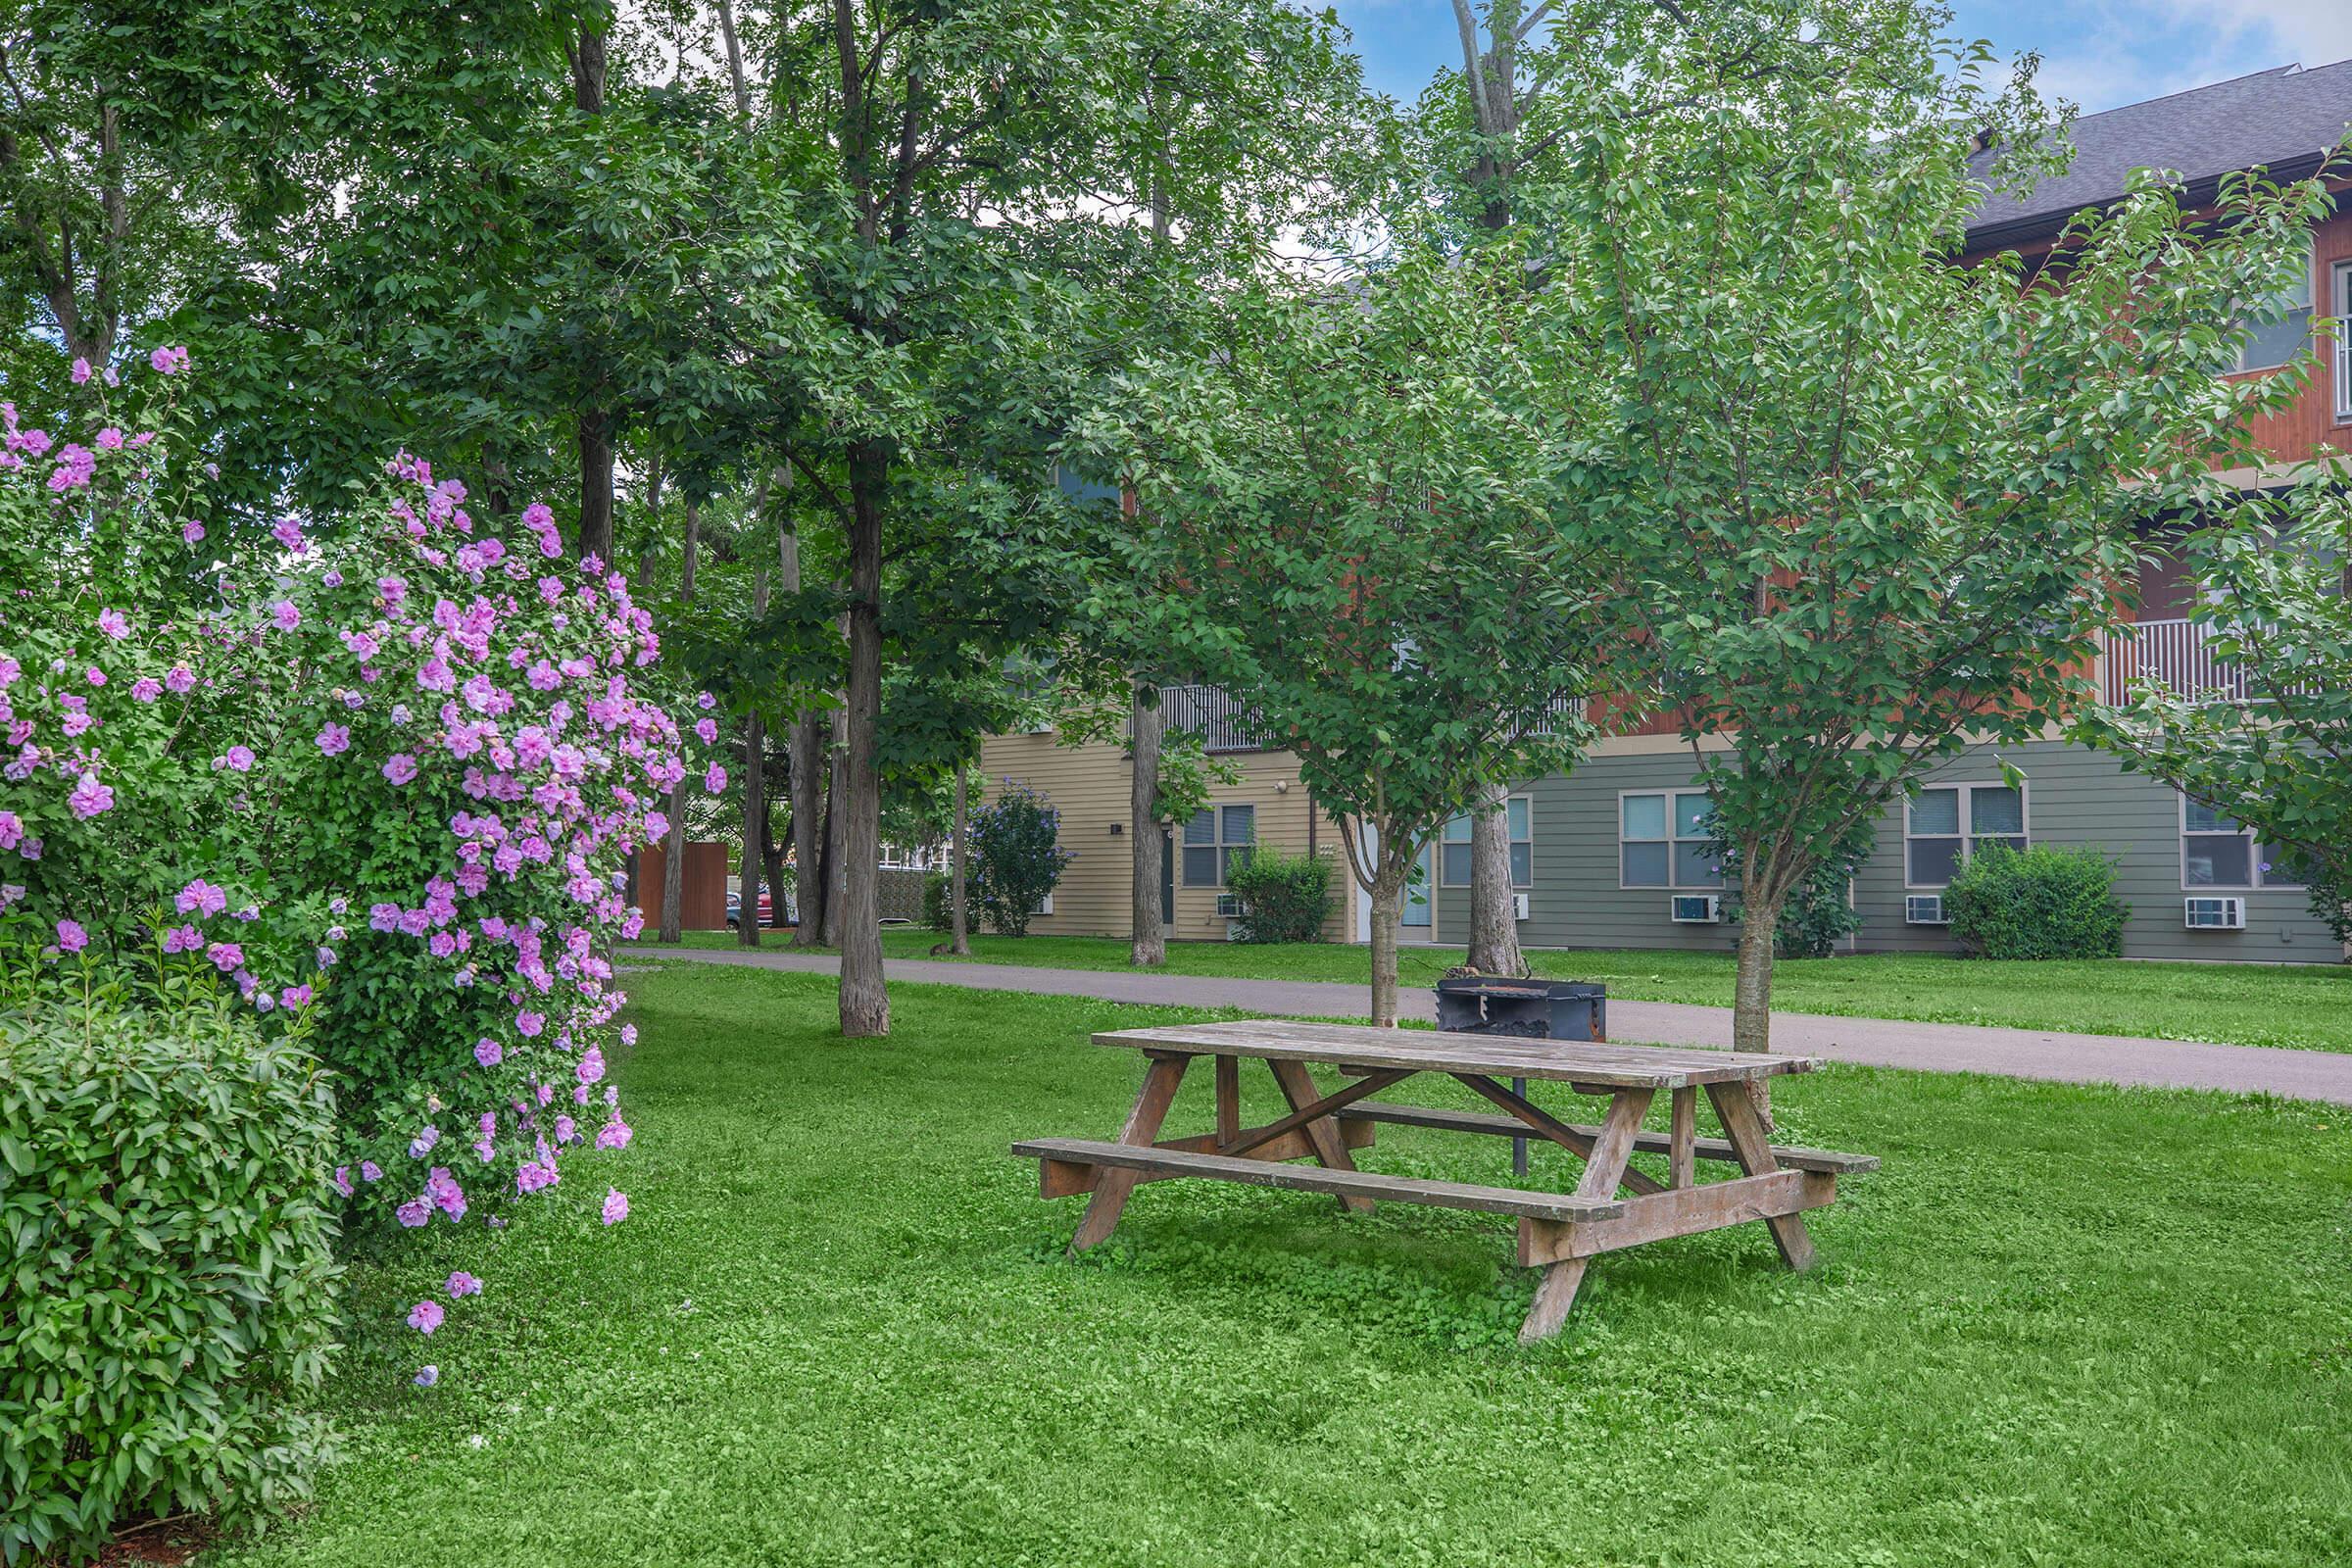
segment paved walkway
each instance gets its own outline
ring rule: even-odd
[[[2290,1098],[2352,1103],[2352,1054],[1794,1013],[1775,1012],[1775,1049],[1865,1064],[1928,1070],[1980,1072],[2017,1078],[2267,1093]],[[1172,1005],[1232,1007],[1263,1015],[1364,1017],[1369,1011],[1369,986],[1126,971],[1100,971],[896,958],[886,966],[890,980]],[[1608,1004],[1610,1037],[1619,1041],[1727,1049],[1731,1039],[1731,1009],[1695,1004],[1611,1000]],[[833,974],[839,961],[830,955],[678,949],[644,956]],[[1434,996],[1425,989],[1407,989],[1399,1000],[1404,1016],[1434,1019]]]

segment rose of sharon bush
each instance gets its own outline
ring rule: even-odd
[[[651,618],[600,563],[566,561],[549,510],[533,506],[504,528],[468,514],[464,487],[403,455],[370,502],[322,534],[290,517],[250,540],[204,514],[202,462],[179,457],[171,383],[140,376],[159,391],[120,444],[59,441],[0,404],[0,573],[24,588],[0,607],[0,922],[54,962],[197,977],[232,989],[262,1024],[309,1010],[311,1046],[331,1071],[340,1105],[335,1187],[360,1224],[502,1226],[517,1201],[558,1187],[575,1151],[623,1149],[630,1133],[603,1065],[621,1000],[605,951],[639,925],[622,895],[624,858],[691,762],[659,682]],[[184,370],[183,355],[152,362],[159,377]]]

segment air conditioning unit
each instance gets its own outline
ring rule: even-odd
[[[2235,896],[2187,897],[2184,901],[2184,927],[2194,930],[2243,930],[2245,926],[2245,899]]]
[[[1228,920],[1225,932],[1227,941],[1237,943],[1243,941],[1244,931],[1244,922],[1237,920]]]
[[[1670,898],[1670,918],[1675,923],[1716,923],[1719,918],[1719,898],[1714,895],[1675,895]]]
[[[1948,925],[1950,920],[1944,910],[1943,896],[1939,894],[1915,894],[1905,896],[1905,923],[1913,925]]]
[[[1044,916],[1053,914],[1054,910],[1053,893],[1049,892],[1042,897],[1032,913],[1037,916]]]
[[[1526,893],[1515,893],[1513,897],[1514,916],[1515,921],[1525,921],[1530,918],[1531,908],[1530,895]]]
[[[1220,918],[1237,918],[1243,913],[1241,898],[1237,895],[1228,893],[1219,895],[1216,902],[1216,915]]]

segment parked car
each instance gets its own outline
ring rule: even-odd
[[[763,888],[758,899],[758,916],[761,928],[775,929],[797,923],[797,911],[789,895],[786,900],[783,919],[779,921],[776,917],[770,892]],[[726,923],[729,930],[739,929],[741,902],[739,891],[729,890],[726,901]]]

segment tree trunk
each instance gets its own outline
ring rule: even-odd
[[[1517,934],[1510,862],[1506,786],[1497,783],[1485,792],[1472,812],[1470,918],[1466,966],[1486,974],[1519,978],[1528,972]]]
[[[843,802],[845,787],[846,705],[831,711],[826,727],[828,766],[826,794],[825,838],[822,856],[825,895],[822,935],[825,947],[839,949],[844,906],[843,896],[846,817]]]
[[[1744,1053],[1771,1052],[1771,997],[1777,925],[1786,892],[1743,884],[1735,989],[1733,1050]],[[1768,1079],[1751,1079],[1746,1086],[1768,1132],[1772,1127]]]
[[[1404,882],[1413,858],[1409,854],[1398,854],[1385,828],[1381,833],[1380,858],[1369,892],[1371,904],[1371,1023],[1377,1027],[1395,1027],[1397,1021],[1398,976],[1398,930]]]
[[[967,906],[968,784],[966,768],[959,762],[956,770],[949,887],[950,922],[950,952],[956,956],[970,956]]]
[[[766,804],[764,797],[764,735],[761,717],[756,711],[747,719],[744,763],[744,807],[739,903],[738,945],[753,948],[760,945],[758,898],[762,853],[767,837]],[[768,606],[768,569],[763,560],[755,570],[755,614],[763,617]],[[781,896],[781,889],[771,889],[771,900]]]
[[[1131,835],[1131,966],[1161,967],[1166,963],[1166,938],[1160,902],[1162,844],[1156,814],[1159,759],[1165,720],[1154,685],[1138,676],[1132,682],[1132,773],[1129,831]]]
[[[593,557],[609,569],[613,561],[613,477],[614,458],[610,416],[603,409],[582,409],[577,417],[577,442],[580,484],[577,557],[583,561]]]
[[[765,804],[763,798],[763,770],[759,760],[763,747],[762,723],[756,713],[747,719],[743,792],[742,846],[739,866],[739,912],[737,935],[739,945],[748,948],[760,946],[758,899],[760,882],[761,850],[765,834]]]
[[[876,752],[882,676],[880,614],[884,488],[888,479],[888,457],[877,443],[862,442],[852,449],[850,466],[853,509],[850,533],[850,619],[846,780],[841,798],[847,824],[842,837],[846,875],[843,896],[839,1012],[844,1037],[880,1037],[889,1033],[889,1004],[884,979],[878,910],[879,787]]]
[[[792,945],[808,950],[823,944],[826,907],[824,776],[821,715],[804,711],[793,727],[789,745],[789,774],[794,803],[793,829],[798,922]]]
[[[669,793],[667,816],[670,824],[665,849],[662,912],[658,940],[674,946],[682,941],[682,905],[684,880],[685,813],[688,784],[683,778]],[[699,549],[699,505],[690,500],[685,508],[686,518],[680,581],[681,604],[691,605],[694,597]]]
[[[763,833],[762,858],[771,900],[771,912],[768,925],[779,925],[785,918],[784,858],[782,845],[772,833]],[[772,813],[772,794],[763,790],[763,814]],[[787,837],[791,829],[788,817]],[[763,828],[770,824],[763,820]]]

